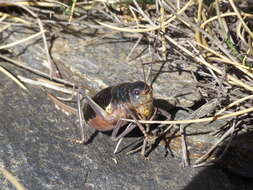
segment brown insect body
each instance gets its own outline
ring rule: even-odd
[[[102,113],[97,110],[95,110],[91,103],[87,103],[84,107],[84,117],[89,126],[94,128],[100,131],[108,131],[114,129],[121,118],[130,118],[128,110],[132,111],[134,114],[138,115],[142,118],[146,119],[150,117],[153,112],[153,102],[152,89],[145,83],[141,81],[130,83],[124,83],[106,88],[97,93],[92,99],[95,103],[103,109]],[[122,121],[121,126],[127,123],[123,122]]]

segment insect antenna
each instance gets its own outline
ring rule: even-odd
[[[148,67],[147,75],[146,76],[145,67],[145,63],[141,62],[143,63],[140,65],[142,65],[143,79],[143,80],[145,83],[146,84],[152,89],[153,80],[151,79],[152,77],[152,63],[151,66]]]
[[[146,84],[149,86],[150,86],[148,83],[148,78],[146,76],[144,63],[143,62],[141,63],[142,67],[143,79],[143,80],[145,83]],[[146,90],[146,89],[145,88],[145,90]]]
[[[146,79],[145,70],[143,62],[141,63],[142,67],[143,79],[143,80],[146,84],[147,83]]]
[[[152,89],[153,80],[152,79],[152,63],[151,66],[149,66],[148,72],[147,83],[151,88]]]
[[[158,72],[155,73],[150,85],[152,86],[152,85],[157,79],[162,72],[163,69],[166,63],[166,61],[159,61],[162,63],[160,67]],[[152,68],[152,65],[151,63],[151,67]],[[151,71],[153,70],[151,69]]]

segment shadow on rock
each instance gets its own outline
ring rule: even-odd
[[[205,189],[208,187],[208,189],[231,189],[235,190],[240,189],[253,189],[253,147],[253,132],[247,132],[249,133],[242,134],[234,137],[231,143],[228,148],[227,147],[227,142],[220,146],[219,151],[216,153],[218,157],[220,155],[222,156],[216,161],[214,166],[206,168],[195,177],[194,177],[192,181],[184,190]],[[216,172],[223,172],[222,176]],[[225,152],[223,151],[227,148],[227,150]]]

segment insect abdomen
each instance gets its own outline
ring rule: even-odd
[[[107,131],[113,129],[113,127],[114,123],[111,123],[100,116],[92,109],[90,105],[86,103],[84,106],[84,117],[89,126],[101,131]],[[100,91],[94,96],[92,98],[101,108],[106,109],[106,108],[111,102],[112,97],[111,94],[112,87],[108,87]]]

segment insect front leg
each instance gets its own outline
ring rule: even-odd
[[[142,145],[133,150],[132,150],[126,154],[131,154],[140,150],[141,152],[141,157],[146,160],[147,159],[149,158],[145,156],[147,155],[146,154],[149,150],[146,149],[151,149],[153,144],[154,144],[156,140],[159,137],[157,136],[150,132],[153,132],[151,131],[150,130],[150,124],[146,124],[145,127],[145,132],[147,135],[146,137],[144,134],[144,137]],[[157,108],[155,108],[153,113],[149,120],[153,120],[157,114]],[[134,116],[133,115],[133,119],[135,118],[136,123],[140,125],[141,125],[138,121],[136,117]],[[139,118],[142,119],[144,118]]]
[[[117,141],[122,138],[124,137],[132,131],[136,126],[134,123],[130,123],[122,133],[118,135],[119,129],[124,125],[124,121],[120,120],[119,119],[114,129],[113,130],[112,135],[111,137],[112,141]]]
[[[143,134],[144,135],[144,139],[143,144],[141,148],[141,157],[144,159],[148,159],[145,156],[145,154],[147,143],[148,142],[151,140],[151,141],[155,141],[155,138],[154,140],[153,136],[148,135],[149,127],[146,128],[143,126],[142,125],[138,120],[134,113],[130,110],[126,108],[126,110],[131,117],[135,120],[136,124],[139,128]]]
[[[118,131],[121,126],[119,126],[113,129],[112,136],[113,137],[111,137],[113,141],[118,141],[118,142],[115,148],[114,153],[115,155],[118,151],[119,146],[122,141],[124,136],[125,136],[133,130],[136,126],[134,123],[129,123],[125,130],[118,136],[117,135]]]
[[[136,124],[139,128],[143,134],[145,138],[148,136],[148,135],[145,128],[144,128],[138,120],[134,113],[130,110],[127,108],[125,108],[128,114],[135,120]]]

